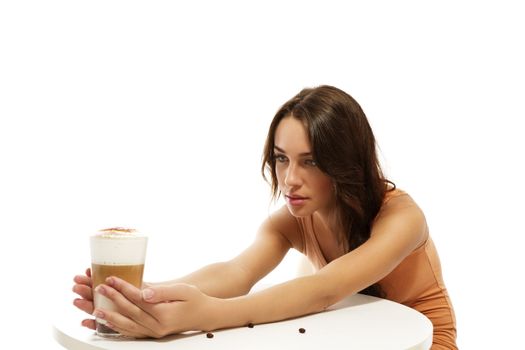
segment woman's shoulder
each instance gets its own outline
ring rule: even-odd
[[[419,208],[419,207],[413,198],[405,191],[401,189],[395,188],[387,191],[385,194],[382,205],[380,210],[383,211],[387,209],[392,209],[396,208],[398,209],[408,207]]]
[[[263,224],[264,225],[269,228],[273,231],[280,234],[289,241],[294,248],[300,248],[302,244],[301,235],[300,236],[301,228],[301,223],[297,218],[293,216],[285,205],[270,214]]]
[[[409,240],[413,242],[416,249],[426,242],[428,235],[428,228],[425,216],[421,209],[410,195],[404,191],[395,189],[386,195],[383,204],[372,225],[371,236],[380,235],[390,235],[410,237]]]
[[[397,222],[417,222],[421,224],[421,226],[426,228],[426,219],[422,210],[416,202],[406,191],[399,189],[394,189],[386,193],[384,200],[379,212],[376,217],[375,223],[385,220]],[[399,220],[394,219],[399,217]]]

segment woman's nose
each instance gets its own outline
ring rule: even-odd
[[[296,166],[294,165],[290,165],[287,169],[286,175],[284,181],[286,186],[290,188],[299,186],[303,183],[302,182],[300,175]]]

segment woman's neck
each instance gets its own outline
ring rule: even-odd
[[[336,208],[332,208],[329,210],[325,210],[323,211],[319,210],[314,213],[318,221],[327,231],[332,233],[339,243],[341,243],[341,240],[346,236],[344,232],[342,221],[341,221],[339,212]]]

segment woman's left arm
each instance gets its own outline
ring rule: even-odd
[[[165,335],[191,330],[210,330],[277,321],[322,311],[347,296],[355,293],[380,280],[393,270],[401,261],[426,240],[428,234],[424,215],[416,205],[402,201],[383,208],[374,223],[370,239],[356,249],[330,263],[313,275],[297,278],[258,292],[235,298],[223,299],[207,296],[193,286],[182,284],[154,287],[142,291],[129,285],[122,280],[114,279],[112,287],[102,286],[106,295],[113,300],[121,313],[106,312],[104,316],[112,327],[121,333],[137,337],[161,337]],[[153,291],[153,296],[147,300],[147,290]]]
[[[265,323],[304,315],[322,311],[346,297],[356,293],[369,286],[379,281],[387,275],[406,257],[426,240],[428,235],[426,221],[422,212],[416,204],[408,197],[409,201],[403,200],[385,208],[377,218],[373,226],[370,239],[356,249],[333,261],[312,275],[298,278],[269,288],[259,292],[236,298],[221,300],[222,304],[219,309],[224,316],[221,320],[221,324],[213,325],[217,328],[239,326],[249,323]]]

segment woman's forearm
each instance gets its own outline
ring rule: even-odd
[[[217,323],[209,328],[226,328],[243,326],[251,323],[255,324],[272,322],[319,312],[324,310],[329,306],[337,301],[337,296],[331,294],[330,288],[324,285],[323,277],[318,275],[312,275],[295,279],[269,288],[258,292],[239,297],[221,300],[218,309],[219,317],[214,318]]]
[[[231,298],[247,294],[250,290],[252,286],[247,277],[245,272],[234,264],[230,262],[220,262],[208,265],[194,272],[180,278],[169,281],[149,284],[150,285],[164,285],[176,283],[185,283],[194,285],[204,293],[210,296],[220,298]]]

